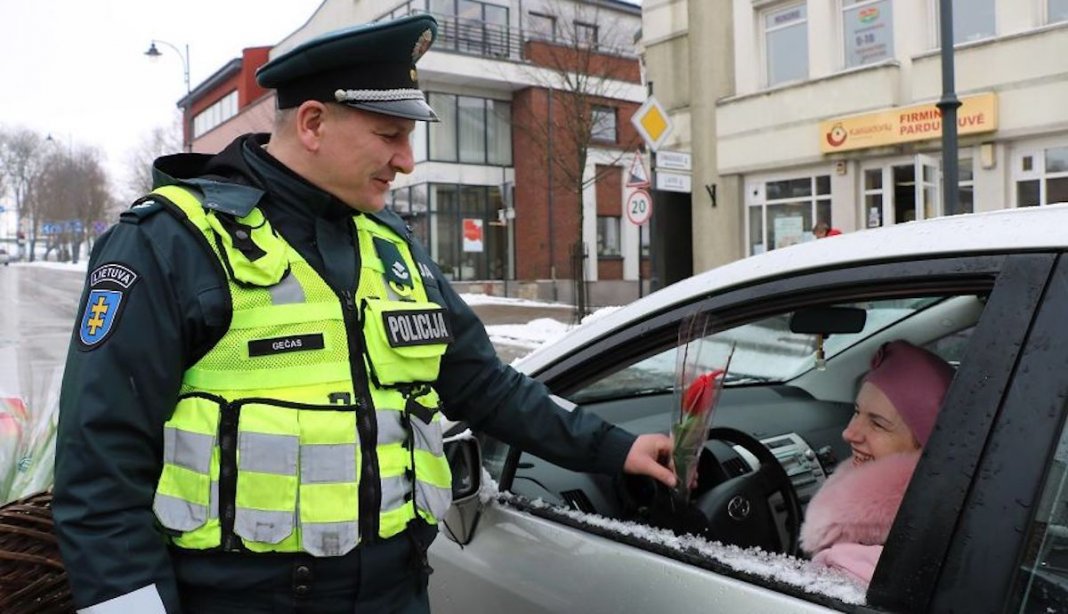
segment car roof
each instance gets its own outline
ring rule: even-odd
[[[616,328],[700,296],[768,279],[850,264],[955,255],[1033,251],[1064,248],[1068,245],[1068,204],[949,216],[848,233],[778,249],[741,259],[687,278],[602,316],[591,318],[559,340],[544,345],[515,364],[520,371],[535,373],[557,359],[567,355]]]

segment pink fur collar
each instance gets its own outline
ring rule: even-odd
[[[897,454],[856,466],[847,461],[827,480],[808,505],[805,521],[801,528],[800,541],[803,551],[812,554],[838,543],[856,543],[870,545],[884,544],[908,484],[919,458],[920,451]]]

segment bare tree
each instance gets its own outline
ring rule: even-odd
[[[572,249],[572,269],[576,277],[576,305],[579,318],[588,312],[584,271],[587,249],[582,237],[584,225],[583,193],[587,187],[595,183],[627,152],[639,146],[638,138],[624,139],[618,101],[627,86],[640,82],[639,66],[633,47],[633,32],[626,32],[613,12],[601,9],[597,1],[547,0],[538,10],[540,25],[522,45],[527,73],[543,92],[541,101],[527,96],[514,110],[515,127],[532,141],[537,151],[544,152],[544,166],[550,178],[550,194],[555,187],[574,195],[578,206],[578,233]],[[592,171],[587,168],[591,152],[597,150],[599,158]]]
[[[24,128],[17,128],[12,130],[0,132],[0,174],[4,179],[4,183],[14,198],[16,217],[19,221],[21,230],[21,220],[34,217],[30,208],[33,201],[32,192],[35,181],[44,168],[44,163],[48,154],[47,141],[34,131]],[[31,231],[31,248],[28,259],[33,260],[32,235]]]
[[[165,155],[181,152],[182,148],[180,118],[174,124],[168,127],[159,126],[143,137],[137,147],[129,152],[127,159],[129,174],[124,186],[128,189],[125,195],[127,201],[132,201],[149,192],[153,189],[152,173],[152,165],[156,158]]]
[[[34,244],[47,223],[48,233],[43,233],[46,243],[46,255],[54,250],[59,250],[61,260],[69,259],[76,263],[80,259],[82,243],[91,245],[103,223],[109,216],[115,202],[108,183],[108,177],[103,167],[101,151],[93,148],[82,148],[69,154],[54,151],[47,160],[44,171],[37,176],[32,193],[33,215],[31,221]]]

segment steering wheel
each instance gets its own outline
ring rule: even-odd
[[[792,483],[779,461],[763,443],[747,434],[732,428],[716,427],[709,430],[708,440],[714,439],[741,446],[759,460],[760,466],[755,471],[726,480],[699,496],[694,503],[706,522],[705,535],[743,547],[757,546],[770,551],[782,551],[796,556],[802,515],[800,502]],[[787,516],[786,524],[788,535],[786,544],[779,544],[778,529],[768,498],[777,492],[782,494]]]

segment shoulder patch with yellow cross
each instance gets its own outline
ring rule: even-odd
[[[127,266],[119,263],[106,263],[95,268],[89,275],[89,290],[80,321],[79,332],[79,340],[83,350],[90,350],[98,347],[110,334],[124,307],[130,289],[139,279],[139,275]]]

